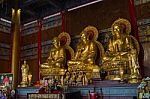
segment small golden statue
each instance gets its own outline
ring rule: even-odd
[[[67,68],[66,63],[67,59],[69,58],[66,56],[70,54],[71,57],[73,53],[73,49],[69,46],[70,42],[71,38],[70,40],[70,35],[67,33],[63,32],[57,37],[53,38],[52,42],[53,46],[50,51],[49,56],[47,59],[46,63],[41,64],[40,68],[40,72],[41,76],[54,76],[54,78],[56,78],[61,81],[62,86],[63,84],[63,77],[65,73]]]
[[[28,78],[28,86],[31,86],[32,76],[32,75],[29,71]]]
[[[65,77],[64,81],[65,85],[69,85],[70,77],[70,73],[68,71],[65,73]]]
[[[139,71],[138,57],[139,51],[139,45],[137,40],[132,36],[128,34],[131,32],[131,26],[129,21],[125,19],[118,19],[113,23],[111,28],[112,30],[112,37],[109,39],[108,46],[107,50],[104,57],[103,58],[103,67],[108,73],[108,77],[107,75],[106,79],[114,80],[118,80],[129,79],[127,80],[131,83],[137,83],[141,77]]]
[[[96,65],[96,62],[97,56],[100,56],[102,55],[102,52],[104,52],[103,46],[97,41],[96,42],[98,35],[98,31],[95,27],[91,26],[86,27],[83,31],[82,30],[80,37],[81,35],[81,42],[79,42],[76,49],[74,58],[70,61],[68,61],[68,68],[69,72],[76,72],[76,74],[80,74],[80,72],[85,73],[87,79],[89,80],[93,77],[96,78],[100,78],[99,73],[100,69],[98,65]],[[81,78],[83,78],[78,75],[76,76]],[[103,48],[103,51],[100,50],[102,50]],[[78,78],[77,80],[79,80]],[[86,81],[85,83],[87,83]],[[98,54],[99,52],[99,55]]]
[[[29,67],[27,63],[26,62],[25,60],[24,63],[21,67],[22,76],[21,87],[27,87],[28,85],[28,79]]]

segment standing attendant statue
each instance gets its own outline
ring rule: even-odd
[[[21,87],[27,87],[28,83],[28,76],[29,70],[29,66],[26,62],[25,60],[23,65],[22,63],[21,69],[22,75]]]

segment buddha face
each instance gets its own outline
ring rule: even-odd
[[[85,42],[87,41],[87,37],[86,33],[82,33],[81,35],[81,39],[84,43]]]
[[[115,25],[113,29],[115,36],[118,37],[120,36],[121,30],[119,26],[117,25]]]
[[[59,46],[59,42],[58,38],[55,37],[52,41],[52,44],[55,46],[53,47],[58,47]]]
[[[26,64],[26,61],[24,59],[24,64]]]

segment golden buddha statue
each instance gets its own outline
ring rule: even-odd
[[[113,23],[111,28],[112,30],[112,37],[109,39],[108,46],[107,50],[104,57],[103,58],[103,67],[108,73],[106,79],[115,80],[119,80],[128,79],[129,83],[131,80],[131,83],[138,82],[138,79],[141,77],[139,71],[138,57],[139,51],[139,45],[137,41],[133,36],[129,35],[129,34],[131,31],[131,26],[129,21],[125,19],[118,19]]]
[[[29,67],[27,63],[26,62],[25,60],[23,65],[22,63],[21,69],[22,75],[21,87],[27,87],[28,85],[28,79]]]
[[[81,37],[82,42],[79,43],[76,50],[74,59],[73,60],[68,62],[68,64],[76,64],[74,65],[78,64],[82,64],[83,62],[83,66],[85,64],[94,64],[95,62],[95,60],[97,52],[95,51],[97,51],[96,46],[94,43],[89,41],[88,38],[88,34],[86,32],[82,32]],[[80,67],[78,68],[81,69],[83,68],[84,69],[86,68]],[[91,49],[90,47],[91,45]]]
[[[68,68],[69,72],[79,72],[75,74],[81,74],[79,73],[81,72],[85,73],[88,80],[90,80],[91,76],[93,78],[98,78],[100,77],[99,74],[100,69],[98,65],[96,63],[97,56],[98,56],[102,55],[100,54],[99,50],[100,51],[99,47],[100,45],[103,48],[98,41],[96,41],[98,36],[98,32],[96,28],[92,26],[89,26],[85,28],[80,35],[81,39],[81,42],[78,43],[77,46],[75,53],[75,54],[74,58],[70,61],[68,61]],[[77,77],[81,77],[78,75],[77,75]],[[99,55],[96,54],[98,54],[99,52]]]
[[[61,45],[60,47],[60,42],[58,37],[54,37],[52,41],[53,46],[49,54],[49,58],[48,56],[46,63],[43,64],[45,65],[41,65],[41,68],[63,68],[64,65],[66,61],[65,60],[66,56],[65,58],[66,54],[64,49]]]
[[[70,40],[70,35],[68,33],[64,32],[60,33],[58,37],[54,37],[52,41],[53,46],[50,51],[49,56],[46,61],[45,63],[41,64],[40,69],[40,73],[42,77],[48,76],[52,76],[57,79],[62,81],[61,82],[63,85],[63,77],[67,68],[66,66],[66,62],[68,59],[67,55],[69,55],[70,54],[69,58],[70,57],[72,57],[73,53],[73,49],[69,46],[71,39]],[[69,54],[68,53],[69,51]]]

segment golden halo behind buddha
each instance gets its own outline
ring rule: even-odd
[[[63,32],[59,34],[58,37],[60,40],[61,45],[66,46],[70,45],[71,39],[70,35],[68,34],[70,33],[64,32]]]
[[[93,40],[97,40],[98,36],[98,31],[96,27],[92,26],[87,26],[83,31],[87,32],[89,35],[90,37],[91,35]]]
[[[130,34],[131,30],[131,26],[130,22],[126,19],[122,18],[120,18],[115,21],[114,22],[111,27],[112,33],[114,35],[113,27],[117,24],[122,25],[124,25],[126,30],[125,31],[127,35]]]

